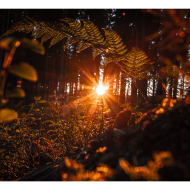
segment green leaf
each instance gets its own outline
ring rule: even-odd
[[[17,65],[11,65],[8,69],[9,72],[15,75],[31,81],[35,82],[39,79],[38,78],[37,72],[34,67],[27,63],[23,63],[23,62]]]
[[[13,88],[15,89],[7,90],[5,92],[5,97],[18,97],[22,98],[26,96],[25,91],[23,89],[19,88]]]
[[[17,118],[18,114],[13,110],[12,109],[4,108],[5,109],[0,109],[0,122],[9,122]]]
[[[45,49],[44,46],[39,43],[39,42],[35,40],[31,40],[26,38],[23,38],[21,41],[22,46],[33,51],[42,55],[46,54],[45,53]]]

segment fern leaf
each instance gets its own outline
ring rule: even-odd
[[[86,49],[92,45],[89,43],[81,42],[81,40],[78,44],[78,52],[79,54],[82,50]]]
[[[136,78],[146,78],[147,76],[147,70],[153,69],[152,68],[153,62],[150,61],[150,59],[146,59],[149,57],[139,48],[135,47],[127,54],[126,58],[123,62],[124,66],[123,65],[122,70],[125,74],[127,73],[132,76]]]
[[[44,43],[45,42],[54,36],[54,35],[53,31],[50,30],[46,33],[45,33],[41,39],[41,43]]]
[[[49,47],[50,47],[60,41],[64,38],[67,37],[60,33],[54,37],[51,41]]]
[[[110,54],[115,54],[117,55],[115,57],[119,56],[117,54],[122,55],[124,55],[127,51],[128,50],[124,48],[127,46],[123,45],[122,39],[116,32],[111,29],[104,29],[106,38],[106,44],[109,49]]]
[[[93,61],[100,53],[101,55],[102,50],[98,48],[94,48],[92,49]]]
[[[82,20],[85,26],[86,33],[88,34],[88,42],[89,40],[92,44],[96,45],[97,44],[102,45],[106,42],[105,41],[103,37],[98,29],[98,27],[94,25],[94,23],[88,20]]]
[[[80,23],[76,20],[74,19],[66,18],[64,19],[60,19],[60,20],[65,22],[68,23],[71,28],[72,32],[73,32],[73,36],[81,36],[81,35],[83,31],[84,33],[83,28],[81,25],[81,23]]]

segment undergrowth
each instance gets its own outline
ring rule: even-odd
[[[27,106],[21,106],[17,112],[18,114],[18,118],[11,122],[5,122],[0,124],[0,139],[1,143],[0,156],[1,163],[0,168],[0,180],[15,180],[23,176],[30,171],[41,166],[52,162],[62,157],[76,152],[85,147],[90,140],[96,137],[112,124],[112,120],[108,115],[110,110],[103,107],[103,122],[102,119],[102,107],[98,107],[92,100],[86,99],[82,102],[76,100],[65,106],[62,101],[57,101],[56,92],[55,92],[53,101],[46,102],[39,97],[34,97],[34,103],[30,104],[30,108],[28,112],[23,112]],[[103,131],[100,131],[102,123],[103,125]]]

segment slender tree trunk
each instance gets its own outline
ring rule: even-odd
[[[152,88],[153,92],[153,100],[155,96],[155,79],[153,79],[153,90]]]
[[[182,80],[180,92],[180,99],[183,99],[184,89],[184,78],[186,77],[182,76]]]
[[[116,80],[116,88],[117,96],[116,94],[117,101],[118,103],[119,95],[119,75],[117,75]]]
[[[178,79],[179,75],[178,75],[174,77],[174,88],[173,95],[173,99],[176,99],[177,97],[177,91]]]
[[[69,93],[69,97],[73,96],[73,82],[70,81],[70,88]]]
[[[170,78],[169,76],[170,87],[169,91],[170,97],[172,97],[173,83],[173,76],[171,76]]]
[[[125,79],[123,75],[121,75],[121,83],[120,96],[120,104],[124,104],[125,102],[125,85],[126,87]]]
[[[162,81],[160,78],[158,81],[156,92],[155,101],[157,102],[161,102],[164,97],[162,85]]]
[[[132,81],[131,86],[131,105],[134,106],[136,104],[137,100],[137,88],[135,84],[136,84],[136,81]]]
[[[139,101],[143,103],[144,102],[146,102],[147,94],[147,80],[145,79],[141,80],[140,79],[138,86],[138,87],[140,90],[139,95],[138,93],[138,97]]]

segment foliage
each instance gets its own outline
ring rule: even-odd
[[[32,36],[34,39],[41,38],[41,43],[43,43],[51,38],[50,47],[55,44],[62,39],[66,38],[66,42],[64,46],[64,51],[69,46],[74,43],[78,43],[78,53],[87,48],[92,47],[92,54],[94,60],[100,54],[104,56],[104,64],[106,65],[111,62],[116,63],[121,69],[125,75],[132,77],[138,78],[142,78],[146,75],[146,71],[151,69],[150,65],[154,62],[152,62],[148,59],[146,54],[141,50],[139,48],[135,48],[128,53],[127,52],[126,45],[123,44],[122,39],[116,32],[111,29],[104,29],[105,39],[94,23],[88,20],[77,20],[68,18],[62,19],[58,22],[43,22],[37,21],[33,19],[28,18],[25,23],[19,22],[15,24],[4,34],[1,37],[12,34],[16,31],[29,33],[32,32]],[[131,60],[131,56],[134,57],[135,55],[135,60]]]
[[[174,160],[170,152],[168,151],[160,151],[162,152],[157,152],[153,153],[154,161],[150,160],[148,162],[147,166],[131,166],[128,161],[124,160],[123,158],[119,158],[118,162],[120,166],[124,171],[130,178],[131,181],[140,180],[154,181],[158,181],[160,178],[159,173],[158,175],[158,170],[164,167],[164,166],[169,167],[170,167],[174,164]],[[117,174],[116,169],[111,169],[108,165],[101,163],[99,163],[99,164],[94,171],[91,171],[85,170],[82,164],[78,164],[75,160],[71,160],[67,157],[65,157],[64,161],[67,168],[68,168],[68,172],[62,172],[61,176],[63,181],[103,181],[112,180],[113,176]]]
[[[88,98],[79,104],[76,100],[68,105],[63,105],[63,102],[57,100],[58,98],[55,92],[54,94],[54,100],[49,102],[42,100],[40,96],[34,98],[34,103],[24,107],[30,107],[28,113],[22,111],[24,108],[18,112],[18,118],[12,122],[5,123],[1,123],[0,138],[2,143],[0,155],[1,163],[0,170],[1,180],[15,180],[36,168],[54,161],[66,155],[68,155],[74,152],[78,149],[84,148],[90,140],[99,135],[99,130],[102,123],[101,110],[95,110],[91,102]],[[105,117],[104,118],[104,130],[111,125]],[[104,116],[107,116],[105,112]]]
[[[158,181],[159,179],[158,171],[159,169],[164,167],[165,166],[169,167],[172,166],[173,162],[173,158],[170,152],[166,151],[164,151],[162,152],[154,153],[153,155],[155,161],[148,161],[148,166],[140,167],[141,166],[137,167],[131,166],[128,161],[126,161],[121,158],[120,157],[119,162],[121,167],[125,172],[125,173],[129,175],[131,180],[137,180],[141,179],[151,181]]]
[[[156,42],[154,46],[154,48],[158,48],[163,51],[168,50],[172,52],[176,52],[180,54],[184,51],[186,51],[189,44],[190,37],[189,36],[190,30],[189,26],[190,22],[188,18],[188,10],[186,9],[163,9],[151,10],[152,9],[146,11],[159,19],[158,22],[163,22],[163,26],[159,28],[159,30],[152,34],[146,37],[146,40],[154,39]],[[162,40],[160,40],[161,35],[162,36]]]
[[[85,171],[82,164],[78,164],[74,159],[73,161],[66,157],[65,160],[64,160],[67,167],[69,169],[67,173],[62,173],[62,180],[65,181],[106,181],[107,179],[112,177],[114,173],[114,170],[107,165],[105,164],[100,163],[98,167],[97,167],[95,171]],[[72,174],[71,172],[72,170],[76,170],[76,174]]]
[[[150,59],[148,59],[148,57],[145,52],[144,52],[140,49],[138,47],[134,47],[126,56],[126,58],[123,62],[123,68],[122,68],[125,75],[132,78],[134,80],[141,78],[147,78],[147,70],[151,70],[153,67],[153,62],[150,61]]]
[[[126,110],[131,110],[131,116],[130,121],[133,117],[135,123],[137,123],[141,118],[142,114],[144,111],[144,109],[139,106],[141,105],[137,105],[139,104],[133,106],[129,103],[125,103],[119,106],[125,108],[123,111]]]
[[[155,41],[153,48],[157,50],[163,56],[159,56],[158,59],[161,63],[161,69],[158,73],[158,78],[162,78],[173,77],[177,79],[180,74],[183,78],[188,75],[190,70],[189,63],[189,53],[190,31],[189,10],[185,9],[160,9],[154,10],[148,9],[147,12],[153,15],[157,18],[157,22],[161,24],[158,30],[152,34],[146,37],[146,41],[153,40]],[[172,86],[173,89],[177,87]]]
[[[0,107],[9,101],[3,98],[6,97],[21,97],[21,98],[25,97],[25,93],[23,89],[17,88],[13,89],[5,92],[4,96],[4,91],[6,79],[9,72],[10,73],[16,75],[16,76],[24,78],[31,81],[37,81],[38,78],[36,70],[30,64],[26,63],[22,63],[15,65],[11,65],[11,62],[14,54],[17,48],[21,45],[24,47],[28,48],[35,52],[42,54],[46,53],[45,52],[44,47],[38,43],[39,42],[33,40],[29,40],[25,38],[20,40],[13,38],[8,38],[0,41],[0,47],[6,49],[7,51],[4,61],[3,66],[3,70],[1,70],[0,79]],[[11,121],[17,118],[17,113],[13,110],[5,108],[4,108],[0,110],[0,122]]]

